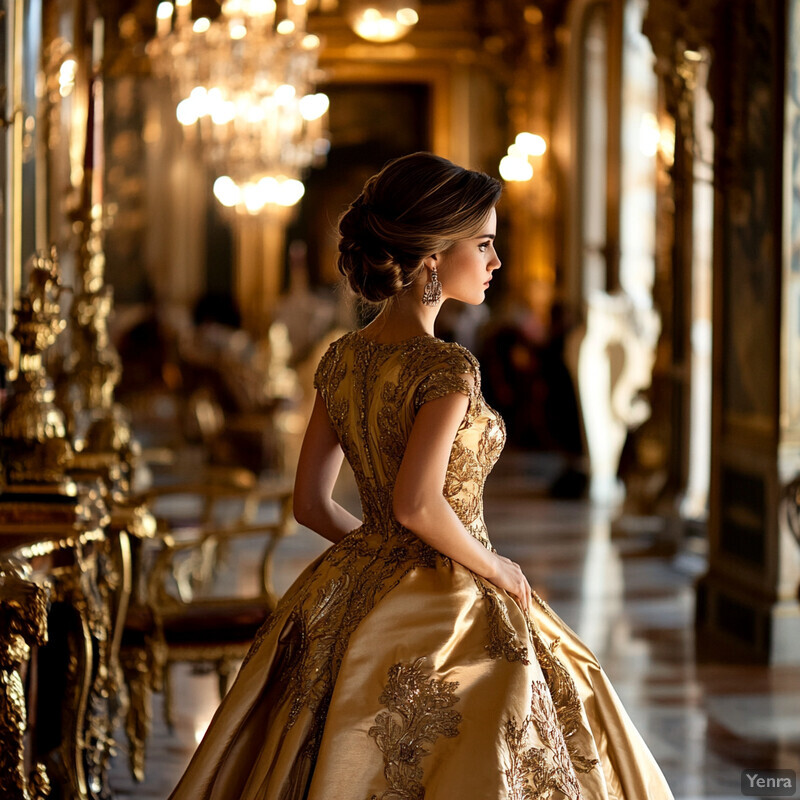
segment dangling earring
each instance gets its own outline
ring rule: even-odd
[[[433,265],[430,281],[425,285],[422,297],[422,303],[427,306],[436,306],[440,302],[442,293],[442,285],[438,278],[437,266]]]

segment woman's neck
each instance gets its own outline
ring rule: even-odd
[[[365,329],[369,336],[377,341],[390,342],[400,341],[420,335],[434,335],[434,324],[439,311],[440,305],[432,307],[423,305],[420,299],[412,289],[389,301],[382,311]]]

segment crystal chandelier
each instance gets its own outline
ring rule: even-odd
[[[156,75],[170,77],[177,102],[176,115],[182,126],[197,129],[207,160],[218,176],[214,186],[215,197],[223,204],[247,215],[296,204],[304,193],[301,177],[308,166],[324,163],[329,147],[324,123],[328,105],[328,96],[317,92],[319,38],[306,30],[308,0],[286,0],[278,6],[274,0],[224,0],[219,17],[213,21],[205,17],[192,19],[191,0],[162,1],[157,7],[157,34],[147,47]]]

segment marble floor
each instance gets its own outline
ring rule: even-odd
[[[626,513],[610,516],[592,509],[585,501],[549,500],[544,491],[558,465],[546,458],[508,452],[501,460],[487,485],[486,518],[496,548],[522,565],[534,587],[597,653],[630,714],[666,774],[677,800],[740,800],[741,771],[747,768],[782,768],[800,772],[800,668],[771,668],[724,663],[697,663],[694,656],[693,583],[702,566],[702,557],[687,556],[664,519]],[[187,667],[174,668],[175,728],[169,732],[164,724],[162,698],[155,696],[153,731],[147,752],[147,778],[143,784],[133,783],[127,770],[124,735],[119,731],[119,753],[112,766],[111,783],[116,800],[165,800],[212,715],[217,699],[216,676],[193,674]],[[325,543],[311,532],[301,528],[282,543],[277,556],[276,582],[280,591],[286,588],[307,562],[324,549]],[[344,479],[340,495],[351,504],[352,488]]]

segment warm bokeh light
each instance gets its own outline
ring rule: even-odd
[[[501,176],[505,181],[514,182],[521,182],[530,180],[533,175],[533,168],[527,159],[522,158],[518,156],[508,155],[501,159],[499,166],[499,171]]]
[[[241,191],[235,182],[228,176],[221,176],[214,181],[213,190],[214,194],[217,199],[223,206],[230,207],[235,207],[241,200]]]
[[[225,207],[241,210],[250,215],[256,215],[273,208],[295,206],[304,195],[305,191],[304,184],[298,180],[279,175],[279,176],[265,176],[257,180],[251,180],[239,186],[230,176],[222,176],[214,182],[213,191],[216,198]]]
[[[398,22],[402,25],[409,27],[416,25],[419,20],[419,16],[416,10],[406,7],[398,10],[395,15]]]
[[[283,84],[277,87],[273,95],[275,102],[279,104],[285,104],[291,101],[296,96],[296,88],[290,84]]]
[[[275,13],[276,9],[276,4],[275,0],[250,0],[249,7],[249,13],[254,16],[264,16]]]
[[[661,135],[656,115],[652,113],[648,112],[642,115],[639,132],[639,148],[643,155],[650,157],[655,157],[660,143]]]
[[[158,4],[156,12],[156,32],[158,37],[166,37],[170,33],[172,26],[172,19],[174,11],[174,5],[166,0]]]
[[[66,97],[71,93],[74,88],[77,75],[77,61],[72,58],[67,58],[62,63],[59,70],[59,93],[62,97]]]
[[[222,101],[213,105],[210,114],[212,121],[215,125],[225,125],[233,121],[236,116],[236,108],[234,103],[230,101]]]
[[[205,17],[199,17],[193,24],[193,32],[198,33],[204,33],[208,31],[210,27],[210,22],[209,18]]]
[[[499,169],[501,176],[505,181],[516,182],[522,182],[531,180],[535,171],[529,159],[541,157],[547,150],[547,142],[542,136],[528,132],[522,132],[516,135],[514,143],[508,147],[507,154],[500,162]]]
[[[240,22],[236,22],[231,24],[230,29],[230,37],[235,40],[243,39],[247,34],[247,29],[245,25]]]
[[[528,132],[520,132],[515,139],[515,145],[518,147],[528,156],[538,157],[544,155],[547,149],[547,145],[546,141],[542,136]]]
[[[675,151],[675,132],[673,127],[662,127],[660,131],[659,142],[658,146],[666,163],[671,166],[674,161]]]
[[[304,119],[308,121],[314,120],[323,116],[327,111],[329,107],[329,97],[322,92],[302,97],[299,102],[300,112]]]
[[[415,3],[404,0],[371,0],[371,2],[355,2],[351,0],[347,13],[348,20],[355,33],[362,38],[370,41],[382,43],[395,41],[403,37],[417,24],[419,17]]]
[[[199,117],[196,103],[190,98],[186,98],[178,103],[176,110],[176,117],[180,124],[184,126],[189,126],[194,124],[198,121]]]

